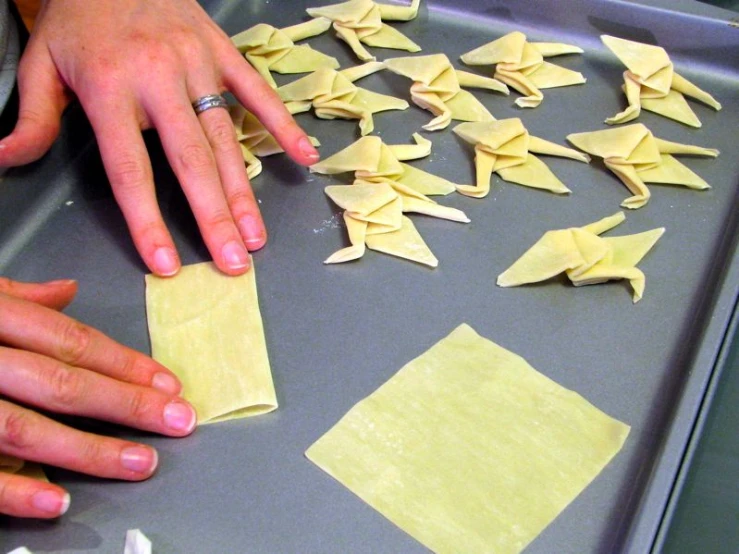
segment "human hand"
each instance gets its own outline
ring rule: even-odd
[[[0,278],[0,418],[0,453],[29,461],[35,461],[101,477],[137,481],[150,477],[157,467],[157,452],[150,446],[73,429],[36,412],[34,408],[61,414],[69,414],[98,419],[174,437],[185,436],[192,432],[196,424],[196,415],[191,406],[178,395],[181,389],[180,381],[168,370],[153,360],[58,312],[72,300],[78,287],[74,281],[61,281],[42,284],[25,284]],[[20,517],[53,518],[62,515],[69,505],[70,496],[59,486],[16,475],[0,472],[0,513]]]
[[[276,94],[236,50],[229,39],[194,0],[44,0],[18,71],[20,102],[19,121],[13,133],[0,142],[0,167],[15,166],[37,160],[48,150],[58,134],[61,115],[73,93],[77,96],[94,129],[109,180],[138,250],[149,269],[160,276],[174,275],[181,267],[174,243],[163,221],[156,200],[151,165],[140,130],[154,127],[158,131],[168,160],[187,197],[203,237],[216,265],[227,274],[241,274],[249,269],[248,250],[260,249],[266,242],[266,230],[246,174],[245,165],[228,112],[218,107],[196,116],[191,104],[196,98],[228,90],[259,118],[293,160],[305,166],[317,162],[319,155]]]

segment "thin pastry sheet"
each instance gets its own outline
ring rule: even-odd
[[[376,391],[353,407],[339,422],[308,449],[305,456],[386,517],[435,553],[481,553],[512,554],[520,552],[597,476],[622,447],[630,428],[599,410],[578,394],[566,389],[535,370],[523,358],[478,335],[470,326],[463,325],[404,367]]]
[[[258,300],[254,267],[241,276],[225,276],[210,262],[183,266],[175,277],[162,278],[152,275],[146,275],[146,298],[147,314],[153,357],[174,372],[183,384],[183,396],[196,408],[199,423],[208,423],[263,414],[275,410],[277,405]]]

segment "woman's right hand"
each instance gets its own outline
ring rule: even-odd
[[[180,397],[181,384],[174,374],[152,359],[59,312],[73,299],[78,285],[73,281],[56,281],[43,284],[27,284],[0,278],[0,449],[0,454],[107,478],[135,481],[147,479],[157,468],[157,453],[151,446],[81,431],[58,422],[35,410],[93,418],[174,437],[187,436],[196,427],[196,414],[192,406]],[[62,487],[9,473],[0,472],[0,513],[20,517],[53,518],[62,515],[69,506],[70,497]]]

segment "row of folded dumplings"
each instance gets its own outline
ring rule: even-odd
[[[509,86],[522,94],[515,102],[520,108],[535,108],[543,102],[543,89],[586,83],[581,73],[552,64],[544,58],[584,52],[577,46],[546,42],[529,42],[523,33],[515,31],[460,56],[465,65],[495,66],[492,78],[456,69],[445,54],[400,57],[377,61],[364,46],[391,48],[417,52],[421,47],[383,21],[415,19],[420,0],[406,7],[382,4],[367,0],[353,0],[339,4],[308,9],[311,20],[281,30],[261,23],[231,38],[246,58],[275,89],[293,115],[312,110],[319,119],[358,119],[361,139],[311,167],[311,171],[328,174],[355,172],[353,185],[326,187],[326,193],[342,210],[351,244],[326,259],[327,264],[358,259],[369,248],[435,267],[439,263],[405,213],[418,213],[464,223],[470,221],[462,211],[440,205],[429,197],[454,192],[479,199],[488,195],[493,172],[503,180],[560,194],[571,192],[536,155],[560,156],[587,163],[590,155],[600,157],[632,194],[621,205],[631,210],[644,206],[651,196],[647,183],[679,184],[697,191],[710,188],[707,182],[673,157],[680,154],[717,157],[716,149],[677,143],[655,137],[647,127],[640,123],[566,136],[581,152],[529,134],[520,118],[497,120],[467,88],[478,88],[509,95]],[[411,79],[410,99],[435,117],[422,128],[432,132],[447,128],[453,120],[464,121],[452,130],[475,148],[475,185],[456,184],[402,162],[430,155],[432,142],[414,133],[415,145],[385,145],[379,137],[369,135],[374,130],[373,113],[407,109],[408,101],[355,86],[357,80],[384,69]],[[623,88],[629,107],[604,122],[613,125],[635,120],[643,108],[696,128],[702,125],[684,97],[689,96],[718,110],[722,107],[712,96],[676,73],[664,48],[604,35],[601,40],[626,65]],[[533,282],[566,270],[571,278],[597,268],[598,279],[572,280],[577,285],[619,278],[631,280],[635,302],[642,297],[643,277],[634,266],[661,235],[662,229],[649,231],[649,246],[626,266],[614,262],[612,248],[601,247],[583,263],[582,240],[563,239],[558,260],[550,260],[560,271],[546,269],[524,278],[519,270],[514,283],[501,274],[500,286]],[[230,109],[250,178],[261,171],[260,157],[283,151],[257,119],[240,105]],[[341,70],[336,59],[297,42],[324,32],[332,27],[364,64]],[[278,88],[272,73],[310,73]],[[581,232],[569,230],[567,236],[583,237]]]

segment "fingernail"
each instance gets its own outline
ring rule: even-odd
[[[298,142],[298,146],[302,154],[314,161],[318,160],[320,156],[318,152],[311,142],[307,136],[303,136]]]
[[[77,282],[73,279],[63,279],[59,280],[54,280],[44,283],[48,286],[67,286],[75,284]]]
[[[249,257],[247,251],[242,245],[235,241],[232,241],[225,244],[222,249],[222,256],[225,264],[231,269],[241,269],[249,267]]]
[[[136,446],[123,449],[120,456],[121,464],[125,469],[139,473],[149,474],[154,471],[158,462],[158,457],[156,451],[152,448],[140,446]]]
[[[253,249],[255,250],[262,247],[266,240],[266,231],[263,223],[261,219],[251,214],[248,214],[239,219],[238,226],[243,239],[249,249]]]
[[[71,500],[69,493],[60,493],[56,491],[48,490],[43,490],[34,494],[32,498],[32,503],[35,508],[50,514],[62,515],[68,510]]]
[[[178,258],[176,253],[172,248],[166,247],[159,247],[154,254],[154,264],[157,274],[164,276],[171,276],[177,273],[179,266]]]
[[[181,388],[180,384],[176,378],[167,373],[159,372],[154,375],[152,379],[151,386],[156,389],[167,394],[178,394]]]
[[[164,419],[165,423],[171,430],[181,432],[190,432],[195,427],[196,421],[196,415],[193,409],[188,405],[182,402],[176,401],[172,401],[164,408]]]

